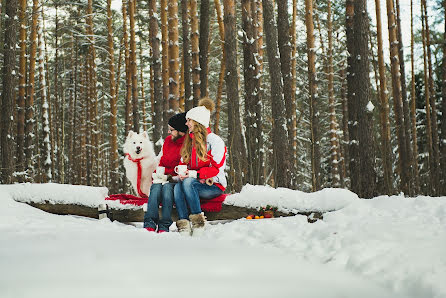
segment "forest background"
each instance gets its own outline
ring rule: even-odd
[[[212,117],[211,129],[223,137],[228,148],[229,191],[239,191],[246,183],[313,191],[326,187],[348,188],[364,198],[394,193],[437,195],[446,195],[446,82],[445,5],[442,1],[384,0],[313,1],[309,0],[159,0],[109,0],[51,1],[3,0],[0,7],[1,125],[1,183],[28,182],[40,183],[49,182],[105,186],[113,193],[129,191],[122,164],[122,145],[129,130],[148,131],[158,152],[167,133],[167,119],[175,113],[189,110],[205,95],[216,101],[216,110]]]

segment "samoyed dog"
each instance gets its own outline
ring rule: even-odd
[[[130,130],[123,147],[123,150],[125,155],[124,164],[127,179],[130,181],[137,195],[148,198],[152,182],[152,174],[158,164],[158,159],[155,154],[152,142],[149,139],[147,131],[139,134]]]

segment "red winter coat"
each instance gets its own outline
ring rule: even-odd
[[[181,156],[180,155],[180,151],[184,141],[185,136],[184,136],[174,141],[173,142],[171,134],[165,140],[162,148],[162,155],[160,160],[159,165],[165,167],[165,174],[175,176],[174,168],[180,163]]]
[[[188,169],[197,171],[198,176],[197,178],[201,179],[214,178],[214,184],[224,191],[227,185],[227,183],[224,170],[226,165],[226,148],[223,141],[220,137],[215,134],[208,128],[208,135],[206,140],[208,153],[207,151],[208,160],[204,161],[200,160],[197,155],[195,146],[192,146],[191,158],[188,164]],[[193,133],[190,133],[192,140],[194,137]],[[182,161],[181,164],[185,164]]]

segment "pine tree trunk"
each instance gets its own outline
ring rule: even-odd
[[[428,65],[429,75],[429,87],[431,96],[429,101],[431,110],[432,141],[433,157],[432,166],[433,164],[433,172],[431,177],[433,184],[432,195],[438,195],[440,186],[439,181],[440,174],[439,171],[440,162],[439,153],[439,146],[438,127],[437,122],[436,99],[436,91],[434,88],[434,83],[430,44],[430,34],[428,18],[426,1],[424,0],[422,2],[422,7],[424,7],[424,14],[425,34],[427,54]]]
[[[179,87],[180,79],[179,72],[180,74],[179,61],[179,51],[178,28],[178,0],[169,0],[168,16],[168,20],[169,26],[168,25],[169,45],[169,112],[169,119],[175,113],[177,113],[179,109]]]
[[[31,46],[30,50],[29,71],[28,93],[26,105],[25,126],[25,157],[26,161],[25,164],[29,171],[29,176],[32,180],[34,176],[34,170],[33,153],[38,146],[33,145],[34,123],[34,104],[35,82],[36,51],[37,45],[37,25],[39,2],[38,0],[33,0],[31,33],[30,40]]]
[[[208,80],[207,76],[208,68],[208,55],[209,33],[209,23],[210,19],[209,14],[209,7],[210,5],[209,0],[201,0],[200,7],[200,22],[199,45],[199,53],[200,75],[200,93],[202,98],[208,95]]]
[[[183,70],[184,92],[184,98],[185,106],[184,110],[186,111],[190,110],[193,106],[192,99],[191,94],[192,96],[191,83],[191,55],[190,51],[189,22],[189,0],[181,0],[182,20],[182,33],[183,49],[182,47],[183,53]]]
[[[39,59],[38,57],[39,65],[39,79],[41,91],[41,97],[40,101],[42,106],[41,110],[43,127],[43,138],[41,154],[43,155],[42,161],[44,173],[41,180],[43,183],[52,181],[52,169],[51,148],[50,133],[49,110],[49,105],[48,101],[46,80],[45,71],[45,59],[46,55],[45,50],[43,32],[43,5],[39,14],[38,27],[38,37]]]
[[[292,90],[292,94],[294,98],[293,102],[296,106],[296,99],[295,100],[296,91],[296,76],[297,42],[296,44],[297,36],[296,30],[297,12],[297,0],[293,0],[292,3],[293,7],[292,8],[292,20],[290,32],[291,38],[291,70],[292,84],[291,86]],[[294,105],[293,114],[292,126],[294,129],[291,133],[291,137],[293,141],[293,145],[292,146],[294,150],[293,153],[295,155],[294,160],[294,167],[297,173],[298,166],[297,149],[298,145],[297,136],[297,121],[296,108]]]
[[[226,78],[225,76],[228,104],[228,146],[230,170],[230,184],[233,191],[240,191],[244,183],[243,178],[246,168],[246,157],[243,139],[242,138],[242,131],[240,119],[240,112],[239,108],[240,104],[239,98],[239,94],[237,50],[237,36],[236,23],[235,0],[224,0],[225,48],[226,55]]]
[[[3,61],[2,81],[3,85],[1,99],[2,97],[1,122],[1,161],[1,180],[3,184],[9,184],[13,182],[14,157],[15,153],[14,147],[14,143],[11,137],[13,134],[13,130],[14,84],[14,75],[16,52],[16,40],[17,26],[16,22],[17,6],[17,1],[7,1],[5,9],[4,36]]]
[[[129,41],[127,30],[127,4],[126,0],[122,0],[122,10],[123,26],[122,24],[124,46],[125,76],[126,85],[125,108],[125,136],[127,136],[129,131],[132,129],[132,102],[131,95],[132,97],[131,88],[131,76],[130,59],[129,48],[128,39]]]
[[[221,4],[219,0],[214,0],[214,4],[216,11],[217,15],[217,19],[219,27],[219,34],[221,42],[222,52],[222,58],[220,62],[220,69],[218,85],[216,99],[216,108],[214,126],[214,133],[219,134],[219,128],[221,109],[221,102],[225,72],[226,56],[224,48],[224,25],[221,7]]]
[[[441,167],[440,171],[442,174],[442,187],[440,195],[446,195],[446,2],[443,0],[443,6],[445,17],[444,25],[445,29],[443,44],[443,50],[442,73],[442,110],[441,127],[440,146],[441,152]]]
[[[332,187],[339,187],[340,185],[339,168],[338,170],[339,158],[339,143],[337,134],[338,130],[338,125],[336,117],[335,101],[334,88],[334,78],[333,55],[333,41],[331,5],[331,0],[328,0],[327,5],[327,10],[328,52],[328,83],[329,103],[330,125],[330,149],[331,165]]]
[[[147,131],[147,124],[146,103],[145,93],[144,82],[144,76],[143,78],[144,67],[142,49],[142,44],[140,41],[139,46],[139,53],[140,69],[139,73],[140,77],[141,99],[140,101],[142,118],[143,131]]]
[[[411,133],[409,105],[407,98],[405,67],[402,35],[401,18],[399,0],[395,0],[397,16],[398,48],[399,61],[400,69],[401,91],[403,107],[403,115],[405,135],[405,143],[407,155],[408,168],[408,179],[410,195],[414,195],[414,175],[413,171],[414,165],[414,157],[412,153],[412,148],[410,142],[410,137]]]
[[[139,106],[138,90],[137,77],[136,52],[135,27],[135,0],[128,0],[129,21],[130,25],[130,66],[132,98],[132,105],[133,111],[132,115],[133,121],[133,129],[135,132],[139,132],[140,123]]]
[[[378,60],[379,69],[380,95],[379,93],[380,101],[380,111],[381,133],[381,149],[383,165],[384,181],[384,187],[385,193],[389,195],[393,193],[392,178],[391,146],[390,139],[389,107],[387,95],[387,83],[384,60],[383,51],[382,29],[381,22],[381,7],[380,0],[375,0],[375,3],[377,26]]]
[[[245,33],[243,41],[244,73],[245,97],[245,119],[247,151],[248,160],[250,161],[248,165],[248,184],[257,185],[261,183],[262,164],[260,142],[262,127],[257,127],[257,119],[261,118],[261,114],[258,114],[259,109],[256,108],[260,106],[261,100],[259,73],[258,57],[258,48],[256,24],[256,3],[248,0],[242,0],[242,28]]]
[[[18,95],[16,100],[17,110],[17,132],[16,141],[17,145],[16,156],[16,162],[17,180],[24,183],[25,179],[23,173],[25,169],[24,142],[25,138],[25,109],[26,87],[26,14],[27,0],[19,0],[19,19],[20,23],[19,36],[20,53],[19,51],[18,90]]]
[[[275,25],[273,4],[271,0],[262,0],[263,6],[264,27],[266,39],[266,45],[271,83],[271,96],[273,128],[272,129],[272,134],[274,173],[274,181],[276,187],[290,187],[289,171],[290,161],[289,163],[288,140],[288,134],[286,128],[286,115],[283,94],[282,76],[280,66],[280,62],[278,48],[278,43],[277,30]]]
[[[424,1],[422,1],[421,9],[422,27],[423,54],[424,62],[424,67],[425,99],[426,121],[426,128],[428,152],[429,181],[430,185],[429,186],[428,194],[434,194],[435,184],[435,169],[436,167],[434,163],[433,143],[432,134],[431,109],[430,98],[431,88],[429,88],[429,76],[427,52],[427,37],[426,39],[427,31],[425,27],[426,19],[423,8],[424,6]]]
[[[109,70],[110,98],[110,168],[110,193],[118,193],[119,171],[119,163],[117,129],[117,100],[115,82],[114,51],[113,32],[112,21],[111,0],[107,0],[107,25],[108,33],[107,37],[108,45]]]
[[[357,60],[355,64],[355,75],[356,83],[354,91],[358,106],[359,144],[361,149],[359,154],[360,162],[360,192],[357,193],[360,198],[372,198],[376,193],[376,175],[374,167],[375,159],[375,154],[373,130],[374,129],[373,118],[373,114],[369,107],[371,103],[370,98],[369,58],[368,42],[369,32],[369,21],[367,11],[367,0],[356,0],[354,10],[354,34],[355,46],[354,56]]]
[[[197,4],[197,0],[190,0],[190,12],[191,34],[191,43],[192,65],[192,77],[193,91],[193,107],[197,106],[200,98],[200,79],[199,44],[199,34]]]
[[[313,192],[319,190],[321,186],[320,169],[320,163],[319,134],[318,111],[318,95],[316,79],[315,58],[316,60],[315,51],[313,15],[313,5],[311,0],[305,0],[305,6],[306,16],[305,20],[307,32],[307,47],[308,63],[309,95],[310,116],[311,142],[311,146],[312,188]]]
[[[277,0],[277,10],[278,14],[277,19],[278,44],[280,55],[280,62],[283,84],[283,90],[286,114],[289,146],[288,151],[290,155],[289,159],[290,163],[289,168],[291,172],[290,174],[291,184],[295,186],[296,182],[296,170],[294,167],[296,157],[296,148],[293,147],[296,128],[293,124],[296,122],[296,110],[295,95],[293,92],[293,82],[291,72],[291,42],[288,9],[288,0]]]
[[[151,67],[153,70],[153,94],[154,100],[153,131],[153,139],[154,143],[161,139],[163,135],[163,94],[162,77],[161,62],[160,45],[158,20],[157,16],[158,16],[156,5],[156,0],[149,0],[150,32],[150,40],[152,51],[152,62]],[[162,146],[156,146],[156,152],[158,153]]]
[[[390,51],[393,97],[395,117],[395,129],[397,133],[399,160],[399,170],[401,182],[400,188],[405,194],[409,194],[410,192],[409,174],[410,166],[407,156],[406,145],[406,136],[404,126],[403,109],[402,105],[399,67],[397,34],[394,9],[394,4],[393,0],[386,0],[388,23]]]
[[[415,186],[414,192],[419,195],[420,191],[420,185],[418,161],[418,149],[417,139],[416,116],[416,105],[415,82],[415,78],[414,55],[414,41],[413,20],[414,22],[413,15],[413,0],[411,0],[411,114],[412,136],[413,154],[414,176]]]
[[[169,64],[168,37],[168,13],[167,0],[161,0],[160,3],[161,30],[162,42],[161,40],[162,50],[162,71],[163,93],[163,135],[167,133],[168,112],[169,106]]]

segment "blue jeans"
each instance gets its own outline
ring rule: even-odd
[[[150,194],[148,199],[147,210],[144,217],[144,229],[149,227],[155,229],[158,224],[158,230],[169,231],[169,226],[173,223],[171,215],[173,205],[174,195],[174,189],[175,183],[168,183],[164,184],[152,184],[150,191]],[[158,209],[161,202],[162,204],[161,220],[159,218],[159,214]]]
[[[224,192],[215,185],[210,186],[204,183],[200,183],[199,179],[191,178],[187,178],[182,181],[178,182],[175,186],[174,191],[174,197],[177,211],[179,219],[188,219],[189,212],[188,211],[188,206],[190,210],[190,214],[197,214],[201,213],[200,198],[205,199],[211,199],[220,195]]]

